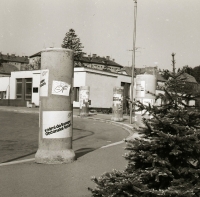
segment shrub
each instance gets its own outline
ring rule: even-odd
[[[187,108],[189,107],[186,103],[197,98],[191,93],[191,87],[179,77],[183,71],[177,74],[173,74],[167,73],[170,75],[168,80],[162,89],[164,93],[156,96],[156,100],[160,98],[166,103],[160,106],[144,105],[138,101],[134,103],[139,109],[149,113],[153,117],[150,119],[142,119],[146,127],[136,130],[141,134],[140,138],[129,140],[131,141],[126,141],[127,145],[125,149],[129,151],[123,156],[128,160],[128,164],[124,171],[113,170],[112,172],[106,173],[98,178],[93,177],[92,179],[96,184],[96,188],[94,189],[89,188],[93,196],[100,197],[127,197],[131,196],[136,197],[156,197],[160,196],[171,197],[200,197],[200,113],[195,110],[188,111]]]

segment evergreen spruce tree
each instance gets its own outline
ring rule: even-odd
[[[194,100],[197,96],[193,95],[191,84],[187,84],[180,76],[184,71],[183,70],[178,73],[175,73],[175,68],[173,73],[167,72],[169,78],[165,85],[162,89],[164,93],[156,96],[156,99],[161,98],[165,103],[159,106],[144,105],[138,101],[134,104],[138,106],[140,110],[148,111],[152,118],[150,119],[143,119],[145,127],[137,130],[141,134],[139,138],[126,141],[127,145],[125,149],[129,151],[123,156],[128,160],[128,164],[124,171],[112,170],[114,171],[103,174],[100,178],[93,177],[92,179],[96,184],[96,188],[94,189],[89,188],[93,196],[100,197],[158,197],[162,196],[167,197],[200,197],[200,113],[194,109],[192,110],[187,110],[191,107],[187,105],[189,100]]]
[[[83,47],[81,41],[80,43],[80,38],[78,38],[74,30],[73,29],[69,29],[69,32],[67,32],[63,40],[62,48],[65,48],[74,50],[74,60],[78,61],[81,57],[82,53],[82,49],[85,47]]]

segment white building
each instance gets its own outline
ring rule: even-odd
[[[90,86],[90,97],[91,103],[90,108],[111,108],[113,100],[113,88],[116,86],[120,87],[123,86],[124,88],[124,96],[129,96],[130,92],[131,77],[127,75],[120,74],[114,73],[107,71],[98,70],[89,68],[81,67],[75,67],[74,70],[74,99],[73,106],[79,108],[79,88],[82,86]],[[0,95],[4,93],[4,97],[0,101],[0,105],[26,106],[27,106],[27,101],[33,103],[37,106],[39,106],[39,100],[40,70],[34,70],[30,71],[19,71],[11,72],[11,77],[0,77]]]
[[[124,97],[130,95],[130,91],[131,77],[127,75],[125,75],[109,72],[92,69],[88,68],[78,67],[76,69],[75,67],[74,78],[74,107],[79,107],[79,87],[84,86],[89,86],[90,88],[90,97],[91,103],[90,107],[95,108],[111,108],[113,103],[113,89],[115,86],[119,87],[123,86],[124,88]]]

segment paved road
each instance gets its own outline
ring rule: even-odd
[[[7,161],[11,161],[17,159],[25,157],[28,158],[33,158],[36,151],[38,147],[38,124],[39,114],[35,113],[22,113],[7,111],[0,111],[0,163]],[[73,133],[73,148],[76,152],[76,156],[79,157],[85,154],[108,144],[119,141],[123,139],[128,136],[128,132],[119,127],[110,124],[87,119],[78,118],[74,118]]]

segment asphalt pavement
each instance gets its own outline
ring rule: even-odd
[[[53,165],[37,164],[34,162],[34,158],[28,157],[21,160],[0,164],[0,196],[9,197],[11,196],[20,197],[90,197],[91,195],[87,188],[89,187],[94,188],[95,184],[91,181],[91,177],[94,176],[98,177],[105,172],[110,172],[114,169],[121,170],[125,169],[127,162],[122,156],[126,151],[124,150],[125,144],[123,140],[110,144],[88,153],[79,158],[72,163],[67,164]],[[138,137],[138,134],[134,130],[135,124],[129,124],[129,117],[124,115],[124,122],[117,122],[111,121],[112,114],[94,114],[94,113],[84,118],[104,122],[108,124],[113,124],[122,128],[129,132],[128,138]],[[15,111],[19,113],[39,113],[39,108],[13,107],[8,107],[0,106],[0,110],[7,111]],[[79,117],[78,110],[74,110],[74,117]]]

